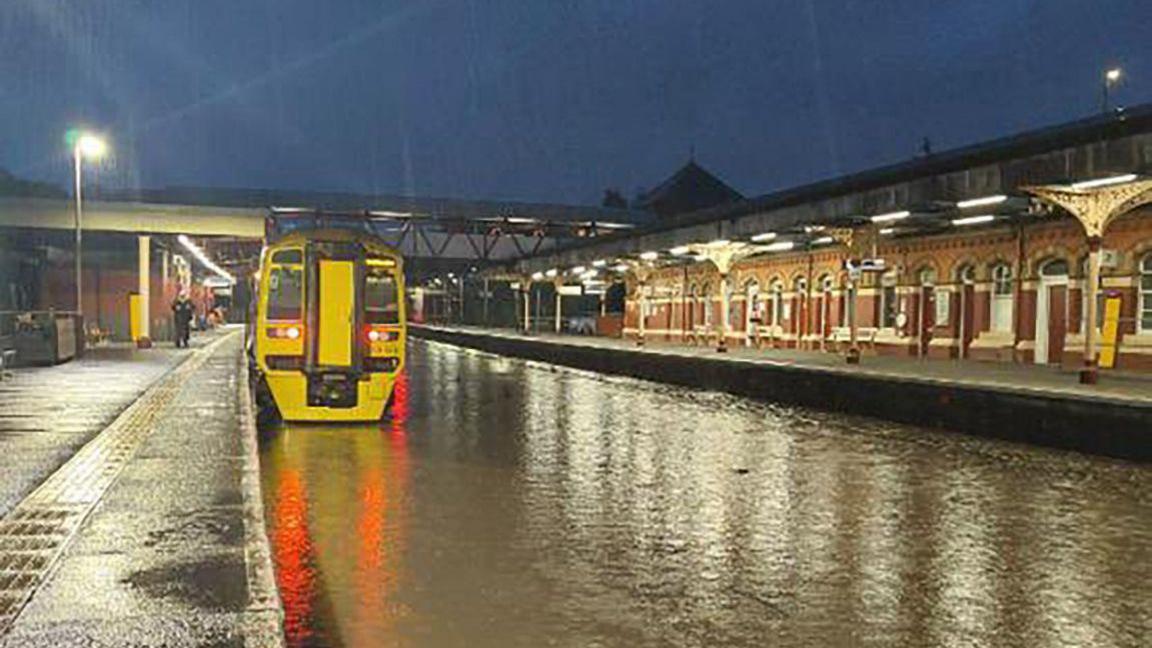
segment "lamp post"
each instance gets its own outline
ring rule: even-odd
[[[76,138],[73,147],[74,178],[75,218],[75,312],[82,317],[82,229],[83,223],[82,200],[82,160],[86,158],[95,160],[103,156],[106,150],[106,143],[99,137],[93,134],[83,133]]]
[[[1114,85],[1118,84],[1122,77],[1122,70],[1119,68],[1112,68],[1107,70],[1104,74],[1102,89],[1102,112],[1108,113],[1110,105],[1109,96],[1110,90]]]

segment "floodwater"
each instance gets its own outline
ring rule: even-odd
[[[507,359],[413,340],[407,372],[388,421],[360,428],[303,426],[266,431],[262,440],[263,484],[269,531],[291,646],[1138,646],[1152,635],[1152,472],[1146,467],[793,408]]]

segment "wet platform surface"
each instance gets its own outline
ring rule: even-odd
[[[189,351],[163,347],[142,351],[126,345],[91,349],[82,359],[56,366],[20,368],[15,370],[11,379],[0,382],[0,456],[4,457],[4,473],[0,481],[0,515],[4,514],[110,422],[152,384],[188,355]]]
[[[132,359],[135,367],[154,365],[155,371],[182,359],[107,427],[0,522],[0,598],[11,597],[25,578],[44,579],[10,626],[0,628],[0,646],[277,646],[281,641],[279,608],[254,584],[252,556],[265,550],[264,542],[255,543],[249,526],[251,497],[245,499],[245,472],[256,473],[255,456],[248,460],[241,395],[242,334],[234,331],[204,338],[211,346],[175,354],[152,350]],[[62,529],[13,524],[12,516],[32,517],[28,503],[46,499],[59,518],[79,517]],[[24,560],[30,547],[43,549],[40,562],[58,560],[50,571]],[[9,531],[24,533],[24,537],[8,538]],[[111,359],[95,365],[107,369]]]
[[[897,645],[1138,646],[1152,633],[1152,473],[1147,466],[986,440],[841,415],[768,405],[728,396],[514,360],[415,339],[391,414],[382,424],[344,427],[290,426],[264,431],[261,446],[265,510],[291,646],[892,646]]]

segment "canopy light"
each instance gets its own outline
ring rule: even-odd
[[[607,261],[603,259],[593,260],[592,265],[594,267],[600,268],[607,265]]]
[[[770,252],[788,251],[794,249],[795,243],[791,241],[782,241],[769,244],[764,249]]]
[[[951,221],[952,224],[958,226],[972,225],[990,222],[995,220],[995,216],[990,214],[982,215],[953,219]]]
[[[195,257],[208,269],[227,281],[231,284],[235,284],[235,278],[212,261],[190,238],[182,234],[178,236],[178,241]]]
[[[885,228],[881,228],[878,232],[882,235],[891,235],[895,233],[896,229],[892,227]]]
[[[812,245],[823,245],[832,243],[834,241],[833,237],[829,236],[825,236],[814,239],[811,242]]]
[[[1126,174],[1115,176],[1079,182],[1071,184],[1073,189],[1088,189],[1125,183],[1134,181],[1139,177],[1135,174]]]
[[[616,272],[623,273],[627,272],[630,268],[624,264],[620,264],[613,267]]]
[[[655,260],[659,257],[659,253],[655,251],[648,251],[640,254],[640,259],[647,261]]]
[[[539,271],[532,273],[531,278],[535,281],[541,281],[544,277],[544,273]]]
[[[904,219],[910,216],[910,212],[905,210],[877,215],[871,217],[871,221],[875,223],[892,222]]]
[[[670,249],[670,253],[675,256],[681,256],[689,253],[692,249],[688,246],[679,246]]]
[[[572,269],[570,273],[577,275],[581,274],[585,272],[587,268],[581,265],[582,266],[577,266]]]
[[[547,277],[552,278],[556,277],[558,274],[558,270],[554,268],[553,268],[546,271],[545,274]]]
[[[961,209],[999,204],[1005,202],[1009,197],[1005,195],[993,195],[984,197],[959,201],[956,206]]]
[[[776,238],[777,234],[774,232],[767,232],[752,236],[750,241],[757,242],[763,242],[770,241]]]

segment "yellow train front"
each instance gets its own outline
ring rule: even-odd
[[[264,248],[258,279],[258,296],[250,347],[259,404],[264,411],[274,405],[282,420],[322,422],[369,421],[381,418],[391,395],[396,376],[403,369],[406,335],[402,256],[375,237],[361,232],[326,229],[290,233]]]

